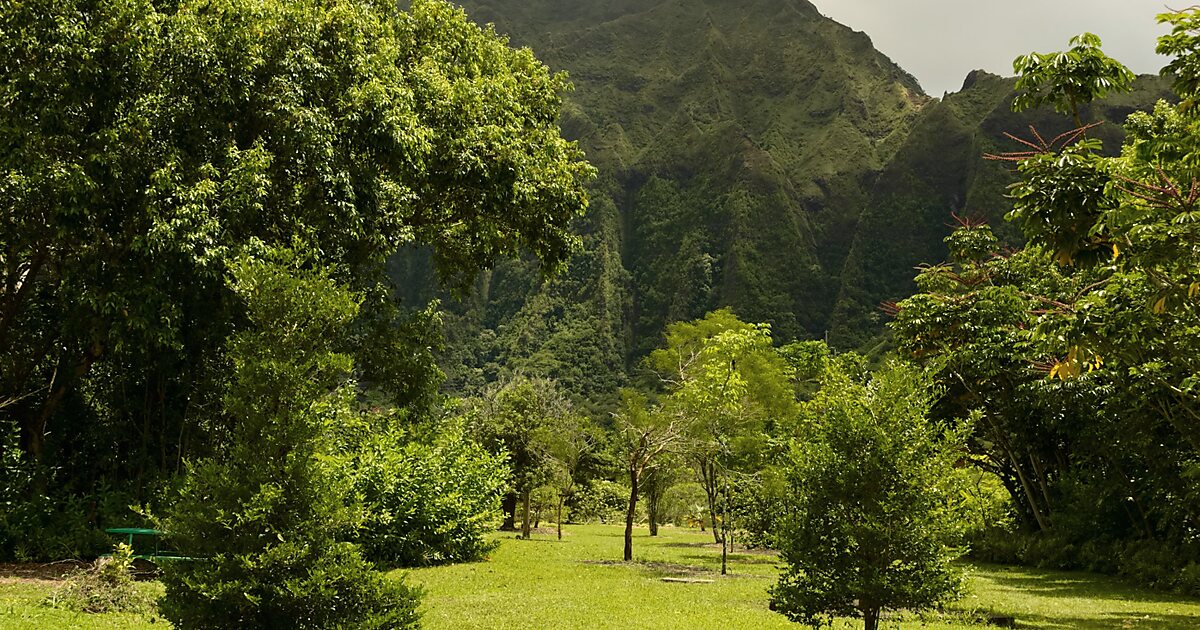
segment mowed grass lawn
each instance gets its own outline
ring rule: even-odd
[[[425,588],[424,626],[432,630],[499,629],[749,629],[800,628],[767,608],[767,589],[775,582],[777,559],[771,554],[739,552],[731,555],[732,576],[719,576],[720,550],[708,533],[664,527],[657,538],[650,538],[644,528],[635,532],[635,563],[621,563],[622,528],[615,525],[568,526],[561,543],[551,534],[538,534],[528,541],[515,539],[511,534],[497,534],[500,545],[489,561],[395,573]],[[1141,590],[1111,579],[1093,575],[984,566],[971,568],[970,594],[953,608],[960,614],[922,618],[903,615],[889,619],[884,627],[943,629],[988,627],[968,619],[967,611],[985,611],[1016,616],[1018,627],[1055,629],[1200,628],[1200,601]],[[56,582],[0,577],[0,629],[163,629],[170,625],[151,616],[75,614],[41,605]],[[665,583],[662,577],[683,577],[712,583]],[[861,628],[861,622],[842,621],[837,628]],[[159,584],[151,583],[142,586],[162,592]]]
[[[732,553],[730,576],[720,577],[720,550],[709,533],[665,527],[655,539],[643,528],[635,530],[634,564],[617,562],[621,557],[623,529],[618,526],[567,526],[561,543],[552,535],[536,534],[529,542],[506,535],[499,538],[501,545],[487,562],[408,571],[408,580],[425,587],[424,622],[429,630],[492,629],[765,629],[800,627],[768,609],[768,589],[777,579],[777,557],[765,553]],[[1136,589],[1127,584],[1096,575],[982,566],[971,568],[970,594],[954,607],[957,612],[983,611],[1016,616],[1018,627],[1059,629],[1200,628],[1200,601]],[[988,627],[961,614],[924,618],[903,615],[889,619],[885,627],[944,629]],[[660,578],[673,576],[713,581],[709,584],[665,583]],[[840,628],[861,628],[861,622],[842,621]]]

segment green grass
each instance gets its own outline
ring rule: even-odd
[[[31,630],[35,629],[74,630],[131,630],[154,629],[162,630],[170,627],[168,623],[153,616],[126,614],[94,614],[78,613],[54,608],[42,604],[58,584],[42,580],[11,580],[0,577],[0,630]],[[142,584],[141,588],[162,592],[159,584]]]
[[[738,553],[731,556],[732,577],[719,576],[720,552],[708,534],[665,527],[658,538],[649,538],[644,528],[636,533],[633,564],[613,562],[621,557],[622,529],[615,526],[568,526],[562,543],[549,536],[536,536],[530,542],[501,536],[501,545],[488,562],[408,571],[408,579],[427,588],[424,610],[425,627],[432,629],[501,628],[687,628],[763,629],[799,627],[767,609],[767,590],[776,578],[776,559],[771,555]],[[1139,590],[1121,582],[1093,575],[983,566],[971,569],[970,594],[953,608],[959,612],[977,611],[1014,615],[1020,627],[1053,629],[1200,628],[1200,601]],[[890,619],[890,627],[942,629],[987,627],[948,617],[921,619],[905,616]],[[660,578],[673,575],[711,579],[713,584],[664,584]],[[840,627],[862,627],[844,620]]]
[[[427,591],[423,606],[425,627],[431,630],[617,628],[694,629],[698,628],[747,629],[801,628],[767,609],[767,590],[777,575],[774,555],[743,552],[731,555],[732,576],[719,576],[720,552],[708,533],[670,528],[652,540],[642,528],[635,534],[635,563],[621,563],[622,528],[614,526],[568,526],[562,543],[550,535],[537,535],[530,542],[499,534],[500,546],[488,562],[407,571],[408,582],[422,585]],[[969,595],[954,606],[954,612],[981,611],[1015,615],[1021,628],[1104,630],[1136,628],[1181,629],[1200,628],[1200,601],[1136,589],[1122,582],[1090,574],[1040,571],[997,566],[978,566],[971,570]],[[0,579],[0,629],[142,629],[170,627],[165,621],[148,616],[75,614],[42,605],[54,582]],[[965,622],[965,615],[920,619],[910,616],[893,617],[885,627],[939,630],[988,627]],[[662,583],[665,575],[712,580],[709,584]],[[861,623],[843,621],[837,628],[861,628]]]

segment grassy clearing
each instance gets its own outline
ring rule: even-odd
[[[425,626],[430,629],[499,628],[704,628],[749,629],[798,628],[767,608],[767,590],[777,574],[773,555],[741,553],[731,555],[733,576],[720,577],[720,551],[707,533],[666,528],[656,540],[640,529],[635,540],[635,564],[612,562],[621,556],[622,529],[617,526],[569,526],[561,543],[548,534],[526,541],[505,537],[489,562],[410,571],[408,580],[426,587]],[[957,615],[926,619],[903,616],[889,620],[889,627],[942,629],[986,627],[969,621],[971,611],[1015,615],[1020,627],[1053,629],[1200,628],[1200,602],[1134,589],[1123,583],[1088,574],[1059,573],[985,566],[972,569],[971,594],[955,607]],[[663,576],[711,579],[711,584],[663,583]],[[853,628],[862,626],[848,621],[839,627]]]
[[[707,533],[667,528],[655,540],[639,529],[635,542],[635,563],[615,562],[621,555],[622,531],[619,526],[569,526],[561,543],[549,533],[524,542],[505,534],[489,562],[407,571],[409,582],[425,586],[424,620],[426,629],[550,629],[569,628],[672,629],[719,628],[732,630],[800,628],[767,609],[767,590],[776,578],[775,556],[740,552],[731,556],[732,577],[719,576],[720,551]],[[972,570],[970,594],[954,608],[963,615],[924,619],[902,617],[890,619],[887,627],[938,630],[988,627],[967,621],[970,610],[1015,615],[1020,627],[1059,630],[1190,629],[1200,627],[1200,601],[1139,590],[1121,582],[1087,574],[1051,572],[983,565]],[[0,578],[0,629],[160,629],[170,627],[165,621],[145,615],[86,615],[48,608],[41,603],[57,584],[53,581]],[[680,577],[713,581],[693,584],[664,583],[662,577]],[[837,628],[861,628],[861,623],[843,621]],[[142,587],[162,590],[153,582]]]

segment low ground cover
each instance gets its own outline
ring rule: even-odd
[[[408,571],[409,582],[426,588],[423,625],[430,630],[579,628],[746,629],[800,628],[767,608],[767,590],[777,574],[775,555],[740,549],[730,556],[731,576],[719,576],[720,552],[708,532],[666,527],[653,539],[644,528],[636,531],[633,563],[620,562],[624,532],[619,525],[568,526],[560,543],[549,529],[535,534],[532,540],[517,540],[510,534],[497,535],[500,545],[488,561]],[[978,621],[984,613],[1013,615],[1019,627],[1051,630],[1186,629],[1200,627],[1200,601],[1146,591],[1112,579],[1086,574],[983,565],[970,571],[970,593],[947,615],[936,618],[891,617],[882,627],[939,630],[988,627]],[[57,628],[138,630],[170,627],[161,617],[122,614],[90,615],[49,608],[42,603],[61,583],[45,576],[16,576],[16,568],[10,566],[0,578],[0,630]],[[859,628],[862,622],[843,621],[841,628]],[[140,586],[161,593],[161,586],[152,582]],[[686,578],[689,582],[662,582],[663,577]]]

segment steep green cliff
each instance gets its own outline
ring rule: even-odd
[[[1005,241],[1015,245],[1021,241],[1016,229],[1002,219],[1011,208],[1005,189],[1013,180],[1010,163],[986,159],[984,155],[1023,150],[1021,145],[1005,136],[1005,132],[1032,141],[1034,130],[1048,141],[1075,126],[1071,121],[1047,109],[1015,114],[1011,108],[1014,80],[978,71],[969,75],[961,91],[926,107],[901,148],[871,187],[868,203],[862,213],[852,247],[841,276],[840,293],[831,322],[830,341],[839,347],[854,348],[869,344],[882,333],[882,316],[877,308],[882,301],[903,299],[914,291],[915,266],[937,263],[948,258],[942,239],[958,218],[988,221]],[[1114,96],[1086,109],[1084,122],[1108,121],[1088,133],[1103,140],[1107,149],[1117,151],[1124,135],[1120,125],[1133,110],[1146,107],[1161,99],[1172,99],[1168,80],[1147,76],[1137,79],[1133,93]]]
[[[908,294],[916,264],[941,261],[952,212],[996,218],[1005,214],[1006,166],[981,159],[982,153],[1009,150],[1003,131],[1023,131],[1031,121],[1055,133],[1065,124],[1048,112],[1017,116],[1008,111],[1012,81],[974,72],[962,91],[938,102],[924,95],[915,79],[874,49],[868,37],[825,18],[806,0],[466,0],[463,4],[475,22],[491,23],[557,70],[569,71],[576,88],[567,98],[562,124],[566,136],[579,141],[601,173],[591,192],[591,209],[579,226],[586,244],[563,273],[546,282],[528,262],[510,261],[485,275],[466,299],[448,301],[449,340],[445,363],[451,389],[470,389],[513,369],[557,378],[579,398],[603,406],[617,385],[637,376],[637,359],[659,344],[665,324],[729,305],[745,320],[770,322],[778,339],[828,337],[843,349],[873,343],[883,330],[876,305]],[[428,265],[417,253],[396,260],[397,272],[415,303],[431,297]],[[1143,80],[1139,93],[1102,106],[1098,114],[1116,120],[1164,93],[1161,83]]]

